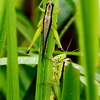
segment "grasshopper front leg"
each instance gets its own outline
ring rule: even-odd
[[[60,12],[61,10],[62,9],[58,9],[52,12],[55,13],[53,14]]]
[[[30,50],[30,49],[39,36],[41,32],[43,29],[43,27],[41,25],[37,30],[36,32],[30,45],[26,51],[26,54],[28,54]]]
[[[26,54],[28,54],[30,50],[30,49],[35,42],[39,36],[41,32],[43,29],[43,24],[42,26],[43,22],[43,18],[42,20],[40,20],[37,26],[38,28],[36,32],[30,45],[26,51]],[[40,7],[42,5],[43,1],[42,1],[38,7],[40,11],[45,12],[45,10],[44,9]]]
[[[38,8],[40,11],[45,12],[45,9],[41,8],[41,6],[43,2],[43,1],[39,4]]]

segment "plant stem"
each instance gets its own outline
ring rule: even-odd
[[[55,44],[53,36],[53,34],[50,30],[47,42],[47,46],[46,44],[47,47],[45,53],[46,58],[43,58],[42,60],[42,55],[40,51],[39,57],[38,70],[37,75],[37,79],[36,92],[36,96],[35,100],[49,100],[50,98],[51,88],[52,82],[51,84],[52,80],[52,65],[53,67],[51,60],[48,59],[52,59],[52,55],[54,50]],[[54,3],[54,7],[55,9],[58,8],[58,0],[56,0],[52,3]],[[40,48],[42,48],[42,35],[40,38]],[[45,4],[49,1],[48,0],[44,0],[43,4],[44,2],[43,8],[45,8]],[[57,21],[57,14],[54,15],[54,20]]]
[[[98,28],[99,30],[98,25],[98,2],[97,2],[94,0],[90,0],[86,1],[88,0],[81,1],[83,0],[78,0],[78,5],[79,3],[78,8],[79,6],[78,11],[79,11],[78,14],[79,14],[78,21],[78,26],[79,36],[79,40],[80,50],[82,51],[83,55],[82,59],[82,63],[85,69],[86,75],[87,86],[86,89],[87,96],[87,100],[98,100],[98,97],[95,84],[94,85],[95,69],[96,68],[98,61],[98,36],[97,38],[98,34]]]
[[[7,58],[8,56],[7,63],[7,100],[19,100],[19,88],[18,73],[18,65],[17,50],[17,43],[16,28],[16,18],[15,11],[14,0],[7,0],[6,3],[7,10],[6,8],[7,13],[6,15],[7,21],[6,26],[7,24]]]

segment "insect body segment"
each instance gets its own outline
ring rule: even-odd
[[[53,79],[52,80],[53,86],[51,86],[51,91],[50,100],[57,100],[55,99],[60,100],[57,98],[61,98],[57,96],[60,96],[60,88],[59,90],[60,86],[60,81],[62,74],[63,69],[65,64],[66,54],[61,54],[56,56],[53,58]]]
[[[53,74],[52,83],[53,85],[51,87],[51,91],[50,100],[61,100],[61,93],[60,82],[61,77],[62,79],[65,64],[66,62],[71,63],[72,62],[70,58],[66,58],[66,53],[64,53],[59,55],[58,55],[53,58]]]
[[[58,45],[61,49],[62,50],[63,50],[60,42],[58,34],[55,28],[56,28],[56,24],[55,26],[56,22],[51,20],[54,18],[52,18],[53,14],[54,13],[52,12],[57,13],[60,11],[59,9],[55,11],[53,11],[54,5],[52,2],[53,1],[48,1],[50,2],[46,3],[46,7],[45,11],[44,9],[40,7],[42,3],[42,1],[40,4],[38,8],[43,12],[45,12],[44,17],[41,21],[40,19],[40,22],[38,24],[38,28],[36,32],[30,45],[26,52],[27,53],[29,53],[30,49],[39,36],[42,31],[43,31],[43,44],[42,51],[43,55],[44,55],[46,47],[48,35],[51,28],[54,35],[55,39],[56,40]]]
[[[54,5],[52,2],[48,2],[46,5],[45,13],[43,21],[43,52],[44,54],[47,42],[48,35],[51,27],[52,21],[52,13]]]
[[[66,58],[66,54],[62,54],[55,56],[53,59],[54,63],[53,64],[53,80],[55,80],[55,72],[59,80],[61,78],[62,72],[63,67],[65,58]]]

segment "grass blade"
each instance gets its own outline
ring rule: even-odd
[[[7,17],[6,15],[7,21],[7,58],[8,56],[7,65],[7,100],[19,100],[19,88],[18,73],[18,68],[17,53],[17,43],[16,28],[16,18],[15,11],[14,0],[7,0],[6,4],[7,6]]]
[[[62,38],[64,34],[68,29],[72,23],[73,23],[76,18],[77,14],[75,14],[65,26],[61,32],[60,35],[60,40]]]
[[[80,73],[78,69],[77,69],[73,66],[71,61],[68,61],[67,65],[63,68],[65,69],[64,72],[63,82],[62,95],[62,99],[60,100],[79,100],[80,92],[79,86],[80,78],[79,80],[80,76]]]
[[[6,23],[5,25],[6,21],[5,17],[6,15],[6,9],[5,0],[0,0],[0,58],[2,55],[1,54],[4,42],[6,33]]]
[[[79,38],[80,48],[83,53],[82,62],[82,63],[85,68],[86,75],[87,89],[86,87],[87,93],[87,100],[98,100],[97,95],[96,87],[94,83],[95,71],[96,65],[97,67],[98,59],[98,36],[97,38],[98,34],[98,6],[97,1],[93,0],[92,1],[90,0],[83,0],[85,1],[78,0],[79,8],[78,7],[79,13],[78,24]]]
[[[39,57],[38,70],[37,75],[38,73],[37,77],[37,81],[36,92],[36,96],[35,100],[49,100],[50,98],[51,86],[50,82],[52,82],[52,66],[53,66],[51,61],[49,59],[51,59],[52,59],[52,55],[54,48],[54,43],[53,34],[51,31],[49,34],[47,47],[45,56],[48,58],[50,58],[48,59],[47,59],[45,58],[42,59],[42,54],[40,53]],[[54,0],[56,1],[53,1],[54,5],[54,8],[57,9],[58,7],[58,0]],[[43,5],[45,9],[45,5],[48,1],[49,0],[44,0],[44,5]],[[54,15],[54,19],[56,22],[57,18],[57,14]],[[42,38],[40,41],[41,45],[39,46],[42,47],[42,43],[41,40],[42,42]],[[42,84],[43,83],[45,84]]]

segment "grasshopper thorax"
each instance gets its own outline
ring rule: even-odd
[[[55,56],[53,59],[53,61],[57,63],[57,62],[60,63],[64,62],[65,57],[66,59],[66,54],[62,54]]]

